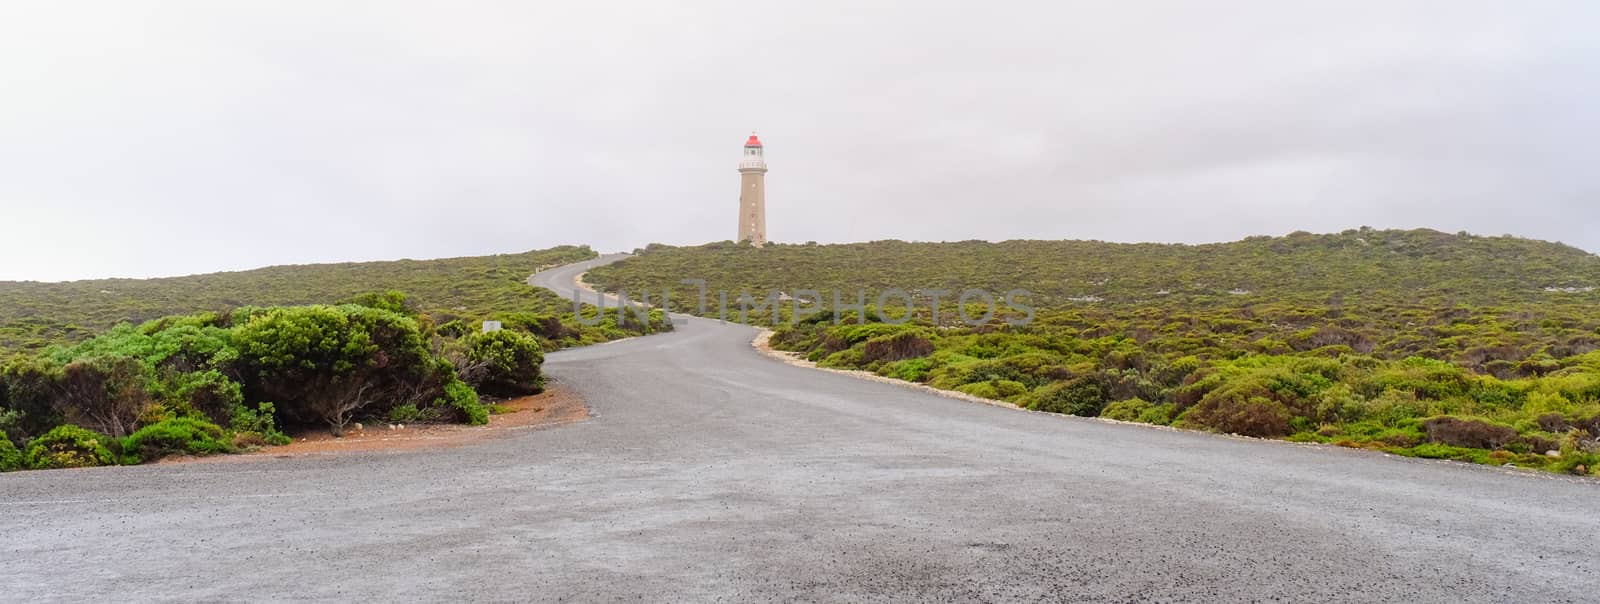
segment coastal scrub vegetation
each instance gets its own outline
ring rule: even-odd
[[[1303,233],[1207,245],[1122,244],[1070,241],[770,245],[759,249],[725,243],[689,248],[652,245],[637,257],[590,272],[587,281],[612,290],[670,292],[675,310],[697,313],[698,287],[679,284],[682,279],[705,279],[711,300],[705,315],[718,316],[716,293],[822,291],[820,312],[798,312],[791,299],[776,311],[751,314],[752,323],[780,324],[770,343],[829,367],[848,368],[1009,402],[1034,410],[1386,451],[1402,455],[1538,468],[1565,473],[1600,474],[1600,292],[1600,257],[1563,245],[1526,239],[1364,228],[1326,236]],[[979,326],[962,323],[948,299],[936,323],[927,297],[915,295],[907,324],[883,323],[872,301],[889,287],[907,290],[1031,290],[1032,321],[1017,326],[1018,313],[1005,307]],[[830,290],[840,290],[851,304],[858,290],[866,292],[866,309],[833,308]],[[907,312],[899,305],[883,315],[896,322]]]
[[[497,320],[537,338],[545,349],[591,344],[649,331],[632,325],[620,325],[610,318],[590,327],[572,319],[572,301],[526,284],[528,276],[542,269],[595,258],[597,254],[587,246],[563,246],[521,253],[459,258],[281,266],[253,270],[156,279],[106,279],[58,283],[0,282],[0,357],[39,351],[51,346],[82,341],[122,323],[135,325],[163,317],[206,311],[225,313],[244,306],[288,306],[352,302],[425,316],[442,331],[456,335],[478,330],[482,320]],[[389,291],[405,292],[407,309],[395,308],[396,301],[381,299]]]
[[[490,414],[479,396],[506,397],[541,392],[543,351],[671,328],[659,310],[644,322],[620,323],[614,315],[588,326],[572,315],[571,302],[525,284],[526,277],[540,268],[594,256],[588,248],[561,248],[507,257],[282,268],[166,280],[116,282],[121,293],[89,294],[89,301],[69,297],[106,284],[0,284],[0,294],[24,302],[6,309],[5,333],[15,336],[24,325],[100,324],[112,317],[142,317],[147,311],[176,310],[178,314],[114,323],[89,336],[87,329],[28,331],[40,340],[0,359],[0,471],[140,463],[175,454],[205,455],[289,442],[284,429],[322,425],[338,435],[356,420],[483,424]],[[350,291],[360,284],[415,286],[431,297],[419,298],[396,290]],[[502,331],[480,333],[480,320],[501,320]],[[295,301],[295,304],[237,305],[240,300]],[[40,300],[63,295],[56,309]]]

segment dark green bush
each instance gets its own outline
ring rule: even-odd
[[[1063,382],[1053,383],[1037,390],[1028,397],[1027,406],[1034,410],[1090,417],[1098,416],[1107,403],[1103,390],[1099,383],[1088,377],[1081,377]]]
[[[25,462],[23,454],[12,442],[9,438],[0,432],[0,472],[7,472],[25,468]]]
[[[29,443],[25,460],[28,467],[34,469],[51,469],[114,465],[117,461],[109,447],[114,439],[87,429],[68,424],[57,427]]]
[[[96,356],[71,361],[62,369],[57,397],[54,402],[58,410],[67,421],[116,437],[125,436],[134,429],[143,410],[153,402],[147,387],[151,379],[148,369],[135,358],[120,356]]]
[[[157,460],[168,455],[182,454],[195,455],[205,455],[229,452],[231,448],[226,434],[221,427],[199,419],[180,417],[165,420],[139,429],[122,441],[122,449],[125,463]]]
[[[21,357],[9,361],[0,367],[0,405],[6,408],[11,414],[4,429],[10,437],[20,442],[39,435],[62,423],[63,419],[54,403],[59,388],[60,370],[58,365],[37,358]]]
[[[239,351],[239,364],[248,399],[275,401],[278,412],[292,421],[302,423],[325,422],[338,432],[358,414],[387,414],[388,408],[409,400],[431,400],[441,394],[445,379],[440,373],[438,362],[426,345],[414,319],[389,311],[353,305],[273,308],[256,313],[235,329],[234,341]]]

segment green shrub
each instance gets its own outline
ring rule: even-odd
[[[1151,406],[1140,414],[1136,421],[1158,425],[1171,425],[1176,414],[1176,406],[1171,403]]]
[[[389,422],[394,423],[413,423],[422,418],[423,413],[414,403],[407,403],[406,404],[398,405],[390,410],[388,417]]]
[[[457,369],[461,378],[481,393],[492,396],[515,396],[540,393],[544,388],[544,379],[541,373],[543,355],[539,343],[531,337],[508,329],[468,336],[465,360]]]
[[[987,382],[982,382],[978,383],[965,384],[956,388],[956,390],[976,397],[990,399],[1001,399],[1000,395],[993,383]]]
[[[470,386],[460,381],[452,381],[444,389],[446,395],[435,404],[456,410],[460,415],[463,422],[472,425],[482,425],[488,422],[488,411],[481,403],[477,394]]]
[[[338,306],[281,307],[253,312],[234,332],[247,399],[276,401],[278,412],[291,421],[303,423],[325,422],[337,433],[356,416],[375,412],[386,415],[389,407],[411,400],[432,400],[440,395],[447,380],[454,379],[454,367],[443,368],[426,345],[415,320],[393,312],[354,305]]]
[[[1245,391],[1230,388],[1217,390],[1208,394],[1196,405],[1183,413],[1179,418],[1185,426],[1255,437],[1281,437],[1291,433],[1291,412],[1282,403],[1267,397]]]
[[[1498,462],[1489,451],[1476,448],[1457,447],[1441,443],[1427,443],[1407,449],[1389,449],[1394,453],[1409,456],[1433,459],[1445,459],[1484,464],[1497,464]]]
[[[1374,419],[1385,425],[1393,426],[1410,419],[1421,418],[1427,414],[1427,406],[1419,401],[1414,393],[1393,389],[1388,389],[1367,402],[1364,417]]]
[[[411,302],[408,295],[399,291],[390,290],[382,292],[368,292],[352,297],[343,303],[372,308],[409,316],[415,316],[419,313],[416,305]]]
[[[861,348],[848,348],[825,356],[818,361],[819,365],[824,367],[850,369],[859,367],[862,364],[863,352]]]
[[[1026,385],[1020,382],[1011,380],[997,380],[992,383],[999,398],[1008,400],[1027,393],[1028,389]]]
[[[1036,390],[1028,398],[1028,407],[1033,410],[1090,417],[1098,416],[1106,404],[1104,393],[1099,383],[1088,377],[1081,377],[1062,382],[1051,383]]]
[[[916,358],[886,364],[880,370],[880,374],[897,379],[914,382],[921,382],[927,379],[928,374],[934,366],[934,360],[927,358]]]
[[[25,460],[28,467],[35,469],[54,469],[114,465],[116,460],[108,445],[114,441],[109,437],[71,424],[57,427],[29,443]]]
[[[167,377],[158,381],[157,397],[168,402],[168,406],[179,415],[203,417],[212,422],[228,422],[234,410],[241,406],[243,401],[241,386],[215,369],[193,372],[173,372]]]
[[[1141,417],[1152,409],[1153,405],[1141,399],[1135,398],[1116,402],[1106,406],[1100,413],[1101,417],[1123,421],[1141,421]]]
[[[216,425],[196,418],[178,417],[140,428],[121,442],[124,459],[130,462],[153,461],[173,454],[205,455],[230,452],[231,447],[223,429]]]
[[[276,406],[270,402],[260,402],[254,410],[244,405],[237,405],[231,415],[230,428],[236,433],[255,436],[246,436],[244,440],[249,441],[259,437],[262,444],[277,446],[289,444],[292,440],[276,428]]]
[[[929,374],[929,382],[936,387],[949,389],[958,387],[963,384],[1004,380],[1026,383],[1036,381],[1034,377],[1021,370],[1017,367],[1003,361],[991,360],[978,360],[952,363],[936,369]]]
[[[24,457],[22,453],[4,433],[0,433],[0,472],[7,472],[21,469],[25,466]]]
[[[1368,392],[1373,394],[1391,389],[1413,393],[1419,398],[1440,400],[1455,396],[1463,396],[1468,392],[1472,380],[1465,370],[1447,362],[1421,357],[1410,357],[1375,373],[1365,386]]]

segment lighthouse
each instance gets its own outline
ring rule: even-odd
[[[738,235],[734,241],[747,242],[758,248],[766,243],[764,188],[764,178],[767,168],[763,153],[763,146],[756,134],[752,133],[745,144],[743,154],[738,170],[741,176],[741,189],[739,199],[739,218]]]

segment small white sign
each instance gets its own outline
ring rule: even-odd
[[[488,333],[503,330],[502,322],[498,321],[483,321],[482,328],[483,333]]]

